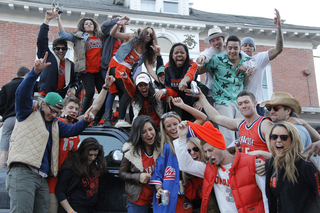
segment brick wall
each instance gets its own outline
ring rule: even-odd
[[[40,27],[40,25],[25,24],[13,22],[8,22],[0,21],[0,28],[2,31],[0,34],[0,65],[0,87],[9,82],[13,79],[16,75],[17,70],[22,66],[26,66],[30,69],[33,67],[36,56],[36,48],[37,37]],[[49,41],[53,41],[54,39],[58,38],[58,27],[50,27],[49,36]],[[67,31],[71,31],[71,29],[66,29]]]
[[[310,102],[308,88],[308,84],[307,77],[303,73],[303,69],[309,69],[311,73],[308,78],[309,78],[309,82],[311,102],[311,107],[319,107],[317,89],[313,56],[312,50],[306,49],[284,48],[283,52],[275,59],[271,62],[272,72],[273,88],[274,92],[285,92],[290,93],[293,97],[299,101],[302,106],[310,106]],[[200,43],[200,52],[211,46],[202,40],[198,43]],[[266,51],[272,48],[268,46],[257,46],[256,52]],[[204,83],[204,75],[201,75],[201,79]]]

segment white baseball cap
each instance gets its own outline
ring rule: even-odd
[[[149,84],[151,80],[148,74],[146,73],[140,73],[136,76],[135,83],[137,85],[142,82],[147,83],[145,84]]]

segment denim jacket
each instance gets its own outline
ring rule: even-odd
[[[128,54],[134,49],[134,43],[137,39],[137,37],[135,37],[127,43],[120,46],[120,47],[116,53],[114,55],[117,61],[119,62],[123,61]],[[134,75],[134,73],[137,67],[139,67],[144,61],[143,57],[140,57],[138,63],[133,64],[132,67],[133,67],[132,72],[133,74],[131,75]]]

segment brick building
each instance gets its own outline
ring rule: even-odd
[[[114,14],[130,16],[131,21],[125,30],[129,32],[150,25],[155,29],[164,60],[168,60],[170,47],[176,42],[184,42],[188,44],[190,56],[193,60],[208,46],[203,40],[207,37],[209,29],[214,26],[218,26],[230,35],[236,35],[241,39],[248,36],[255,38],[257,46],[256,52],[265,51],[275,46],[276,29],[272,19],[244,16],[210,13],[197,10],[191,8],[188,0],[90,0],[64,0],[63,4],[64,12],[61,18],[66,31],[74,31],[78,20],[84,16],[94,17],[100,24],[104,21],[111,18]],[[320,44],[320,28],[291,25],[283,22],[284,50],[267,68],[264,83],[265,97],[270,97],[273,91],[282,91],[291,93],[303,105],[303,112],[302,116],[315,126],[319,123],[320,113],[313,56],[312,50]],[[0,26],[2,30],[0,37],[0,64],[0,87],[15,77],[17,69],[22,65],[31,68],[36,56],[36,42],[37,34],[44,18],[44,12],[51,7],[52,0],[28,0],[22,1],[2,0],[0,4]],[[57,21],[53,19],[50,23],[50,31],[49,38],[51,42],[58,37]],[[73,59],[72,45],[70,45],[69,58]],[[309,77],[302,73],[306,70],[310,71]]]

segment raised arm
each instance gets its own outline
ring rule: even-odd
[[[202,93],[200,88],[198,86],[199,94],[197,95],[193,95],[191,91],[192,90],[186,90],[186,94],[190,96],[197,97],[199,98],[199,101],[209,118],[212,121],[222,126],[231,130],[236,131],[238,130],[238,126],[242,120],[240,119],[232,119],[225,116],[220,115],[218,111],[208,102],[204,94]]]
[[[275,10],[275,15],[274,22],[277,28],[276,43],[276,47],[269,50],[269,57],[270,61],[276,58],[283,50],[283,36],[281,26],[281,20],[279,11],[276,8]]]
[[[125,16],[119,20],[113,27],[111,30],[110,35],[117,39],[123,40],[124,42],[125,43],[130,40],[134,37],[134,34],[130,33],[123,33],[119,31],[119,26],[125,27],[125,25],[129,25],[129,21],[130,19],[126,16]]]
[[[59,37],[68,41],[70,41],[74,43],[76,46],[76,38],[73,34],[65,32],[64,28],[63,27],[61,19],[61,15],[59,14],[57,14],[58,27],[59,33]]]
[[[182,121],[178,126],[178,130],[179,138],[173,141],[176,155],[178,160],[180,170],[192,175],[202,178],[204,178],[204,174],[206,166],[206,164],[200,161],[195,161],[190,155],[187,151],[186,137],[188,132],[188,125],[186,121]]]
[[[176,98],[171,97],[173,104],[178,107],[186,111],[196,118],[196,121],[193,123],[204,124],[207,118],[207,116],[205,114],[198,110],[184,103],[182,99],[180,97],[176,97]]]
[[[146,60],[147,61],[144,61],[145,66],[147,70],[147,71],[155,81],[159,82],[159,81],[156,74],[153,69],[153,65],[151,64]]]
[[[111,34],[110,33],[110,32],[113,26],[120,20],[119,18],[115,18],[115,19],[108,20],[102,23],[101,26],[101,31],[105,37]]]

